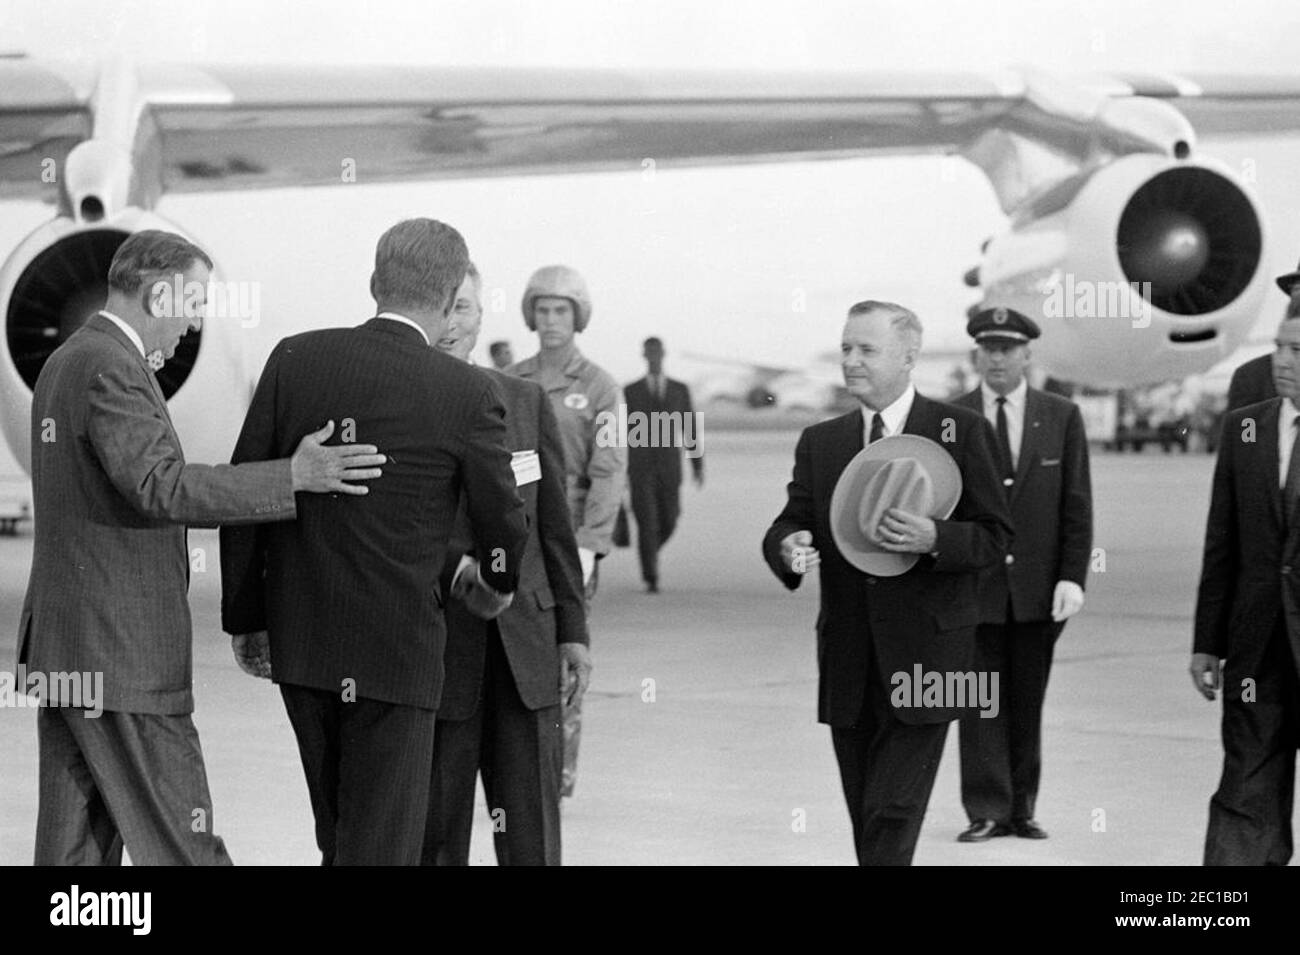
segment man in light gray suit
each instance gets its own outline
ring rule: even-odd
[[[32,404],[32,476],[36,521],[32,569],[19,629],[18,662],[49,687],[38,717],[40,772],[35,864],[120,864],[124,842],[134,864],[230,864],[222,839],[212,834],[212,808],[199,741],[193,722],[191,621],[186,595],[189,569],[185,527],[294,519],[296,491],[365,494],[366,487],[345,482],[377,477],[384,458],[368,444],[323,448],[334,423],[303,438],[292,458],[236,466],[187,463],[154,374],[190,328],[198,328],[212,262],[203,251],[178,235],[151,229],[131,236],[119,248],[110,266],[108,303],[51,355],[38,378]],[[75,673],[102,680],[102,696],[88,709],[75,680],[58,676]]]

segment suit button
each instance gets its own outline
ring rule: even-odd
[[[867,581],[868,585],[874,586],[877,582],[874,577],[868,577]]]
[[[1008,487],[1012,486],[1014,482],[1013,478],[1008,477],[1003,480],[1003,485]]]
[[[1290,565],[1285,565],[1281,567],[1281,572],[1283,576],[1291,574],[1292,569]]]
[[[1015,559],[1012,554],[1007,554],[1005,558],[1005,564],[1009,566],[1010,565],[1014,564]]]

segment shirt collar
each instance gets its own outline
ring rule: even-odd
[[[1006,405],[1011,408],[1018,409],[1023,406],[1027,393],[1027,383],[1023,376],[1018,386],[1006,395]],[[999,394],[988,386],[986,382],[981,382],[981,390],[985,406],[995,406]]]
[[[417,330],[424,339],[427,345],[431,345],[428,335],[424,329],[415,322],[407,317],[395,312],[386,311],[379,313],[376,317],[388,319],[403,323]]]
[[[1280,412],[1280,426],[1282,434],[1289,435],[1294,422],[1300,415],[1300,410],[1298,410],[1289,398],[1283,398],[1281,403]]]
[[[100,310],[97,314],[108,319],[120,329],[129,339],[134,345],[142,357],[146,357],[142,339],[138,332],[118,316],[106,310]]]
[[[880,412],[887,436],[893,436],[902,432],[916,395],[916,389],[910,382],[900,397]],[[868,430],[875,411],[862,404],[862,411],[865,423]]]

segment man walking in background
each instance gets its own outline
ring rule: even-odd
[[[702,488],[704,479],[703,457],[698,445],[699,435],[698,420],[693,411],[689,389],[685,383],[667,377],[663,372],[664,346],[658,337],[649,337],[643,343],[643,356],[647,363],[647,375],[624,387],[630,434],[634,420],[643,426],[640,431],[648,440],[629,440],[628,459],[628,476],[633,512],[636,519],[638,551],[643,580],[649,593],[658,593],[659,572],[658,557],[660,550],[673,534],[680,514],[681,462],[683,447],[689,456],[696,486]]]

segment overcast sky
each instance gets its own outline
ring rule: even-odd
[[[283,333],[314,325],[354,324],[373,312],[366,285],[375,238],[392,222],[409,215],[434,215],[462,228],[499,308],[486,316],[483,340],[510,337],[519,356],[535,348],[516,306],[527,274],[538,265],[563,260],[587,273],[596,311],[582,348],[623,379],[640,372],[637,343],[652,332],[668,341],[670,372],[675,351],[708,352],[772,363],[799,363],[836,345],[843,309],[859,297],[892,298],[916,307],[926,324],[929,344],[963,346],[964,309],[974,296],[959,281],[984,239],[1005,224],[980,171],[930,158],[889,158],[846,162],[660,172],[650,186],[636,173],[321,189],[164,198],[158,210],[208,244],[229,277],[263,279],[263,354]],[[1300,2],[1011,2],[735,3],[713,8],[690,2],[391,2],[107,2],[100,0],[0,2],[0,48],[84,60],[112,51],[147,59],[256,62],[812,69],[999,69],[1026,63],[1064,71],[1151,69],[1200,72],[1292,72],[1300,43]],[[1273,269],[1291,268],[1300,245],[1300,145],[1254,140],[1203,146],[1237,168],[1252,162],[1275,242]],[[49,216],[49,208],[10,205],[0,219],[0,248],[7,248]],[[809,311],[793,314],[790,301],[804,294]]]

